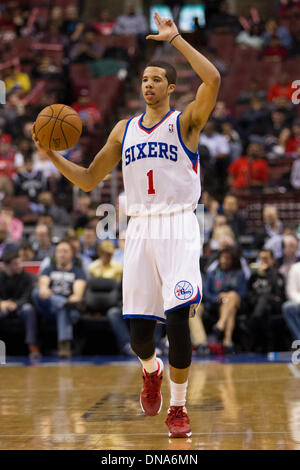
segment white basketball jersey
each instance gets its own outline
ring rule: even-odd
[[[185,210],[195,210],[201,193],[200,180],[200,170],[198,153],[194,153],[186,147],[181,137],[179,120],[180,112],[175,110],[170,110],[161,121],[151,128],[145,128],[142,124],[144,114],[130,119],[126,126],[123,139],[121,154],[124,185],[127,202],[127,216],[141,216],[176,213]]]

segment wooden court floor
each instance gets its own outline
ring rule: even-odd
[[[192,365],[187,403],[193,434],[191,439],[169,439],[164,422],[169,401],[168,370],[166,366],[162,390],[165,404],[157,417],[144,417],[139,406],[139,395],[141,384],[141,369],[136,361],[105,366],[54,364],[50,367],[37,366],[25,367],[0,367],[0,449],[45,449],[144,450],[259,449],[300,449],[300,366],[279,363],[265,364],[222,364],[215,362],[196,362]]]

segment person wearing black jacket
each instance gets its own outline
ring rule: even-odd
[[[246,299],[246,303],[249,310],[249,325],[252,335],[252,349],[262,351],[267,351],[272,337],[272,333],[270,325],[272,316],[281,313],[281,306],[285,299],[285,283],[283,275],[279,272],[275,266],[275,260],[272,250],[261,250],[259,254],[259,263],[258,268],[250,277],[248,285],[248,293]]]
[[[26,333],[25,338],[26,345],[28,343],[29,353],[31,358],[36,358],[40,356],[39,349],[37,345],[37,319],[36,312],[31,302],[31,295],[34,285],[34,276],[23,269],[21,260],[17,251],[7,251],[3,257],[4,269],[0,271],[0,321],[5,318],[15,316],[19,316],[24,320]]]

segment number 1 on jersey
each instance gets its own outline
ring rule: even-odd
[[[148,194],[155,194],[155,190],[153,184],[153,170],[151,170],[147,173],[148,179]]]

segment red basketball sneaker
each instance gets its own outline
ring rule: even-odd
[[[148,416],[153,416],[157,415],[160,411],[162,406],[162,395],[160,391],[163,375],[163,363],[161,359],[157,358],[158,366],[158,370],[152,374],[148,374],[144,369],[143,372],[143,388],[140,397],[140,401],[141,407],[144,413]]]
[[[169,437],[174,438],[189,438],[192,434],[191,429],[189,423],[189,418],[187,414],[185,406],[171,406],[168,411],[168,415],[165,423],[169,429]]]

